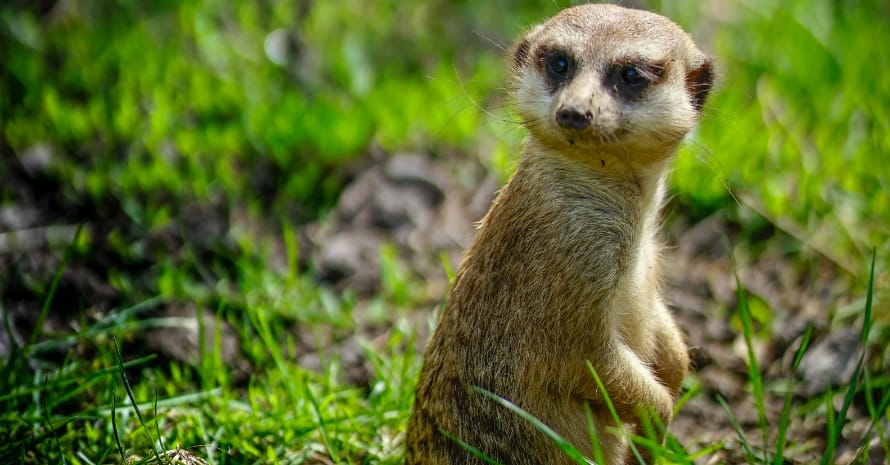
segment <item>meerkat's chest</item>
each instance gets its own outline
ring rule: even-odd
[[[630,347],[644,360],[654,356],[654,342],[651,336],[663,313],[667,312],[659,290],[658,264],[661,246],[653,239],[647,238],[642,241],[632,255],[630,266],[619,280],[615,295],[608,304],[612,307],[607,312],[614,317],[615,329],[625,342]]]

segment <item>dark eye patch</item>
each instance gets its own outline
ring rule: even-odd
[[[607,88],[611,89],[617,94],[627,100],[631,101],[639,99],[650,85],[657,84],[663,78],[665,69],[664,65],[655,63],[646,63],[634,61],[624,62],[616,63],[609,67],[605,78]]]
[[[545,50],[539,54],[539,63],[540,69],[545,78],[549,91],[554,92],[565,83],[571,79],[576,69],[576,63],[573,57],[568,53],[559,49],[553,49],[549,50]]]

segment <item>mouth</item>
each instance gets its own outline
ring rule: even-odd
[[[572,129],[560,128],[562,137],[569,146],[576,147],[599,146],[618,144],[628,133],[627,129],[619,128],[611,131],[599,130],[593,127],[589,127],[582,129]]]

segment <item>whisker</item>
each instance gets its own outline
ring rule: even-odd
[[[473,33],[484,40],[493,45],[503,52],[507,52],[508,50],[506,46],[497,42],[494,40],[486,36],[474,28]]]
[[[462,77],[453,59],[451,63],[456,78],[461,90],[466,98],[470,101],[473,106],[480,111],[489,116],[494,117],[494,115],[483,107],[470,95],[465,86]]]

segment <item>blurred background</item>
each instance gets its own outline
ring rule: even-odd
[[[0,352],[8,360],[0,378],[0,392],[37,392],[41,378],[34,371],[77,373],[78,391],[39,412],[28,395],[0,396],[5,412],[0,427],[16,439],[3,452],[39,461],[59,454],[29,421],[53,411],[66,420],[127,399],[121,386],[115,391],[83,380],[99,366],[115,366],[122,357],[110,337],[121,339],[125,355],[160,357],[140,364],[135,389],[150,398],[154,388],[171,398],[218,389],[242,400],[259,375],[269,397],[283,377],[302,379],[335,364],[333,379],[314,384],[318,397],[347,390],[354,410],[369,409],[368,392],[389,391],[393,379],[403,380],[385,407],[401,413],[385,417],[396,438],[407,413],[422,344],[452,272],[496,189],[510,176],[524,134],[506,92],[507,50],[524,29],[574,2],[526,1],[173,1],[6,0],[0,3],[0,310],[5,322]],[[683,259],[665,262],[681,318],[716,318],[723,325],[700,343],[699,367],[720,367],[711,382],[725,381],[726,364],[744,375],[745,369],[708,352],[711,348],[739,341],[724,332],[737,328],[735,284],[726,254],[731,246],[751,300],[764,366],[779,362],[809,324],[826,340],[860,341],[844,329],[862,322],[872,257],[876,255],[872,314],[876,325],[865,343],[875,352],[872,369],[886,373],[890,318],[886,287],[890,238],[890,4],[882,0],[691,0],[624,2],[657,11],[680,23],[717,62],[720,80],[705,109],[701,124],[677,156],[665,221],[672,250]],[[68,432],[60,437],[72,451],[116,451],[114,444]],[[398,460],[397,445],[368,453],[354,462]],[[267,445],[248,447],[225,438],[245,462],[262,455]],[[819,393],[837,380],[822,378],[801,374],[808,390]],[[197,436],[175,429],[155,435],[195,443]],[[223,425],[230,418],[200,402],[195,419],[210,411]],[[275,440],[317,452],[306,437]],[[374,422],[366,424],[371,444],[382,442]],[[828,365],[822,372],[843,371],[849,358]],[[298,429],[282,407],[281,425]],[[379,360],[368,354],[368,346],[388,354]],[[324,457],[339,457],[326,439]]]

